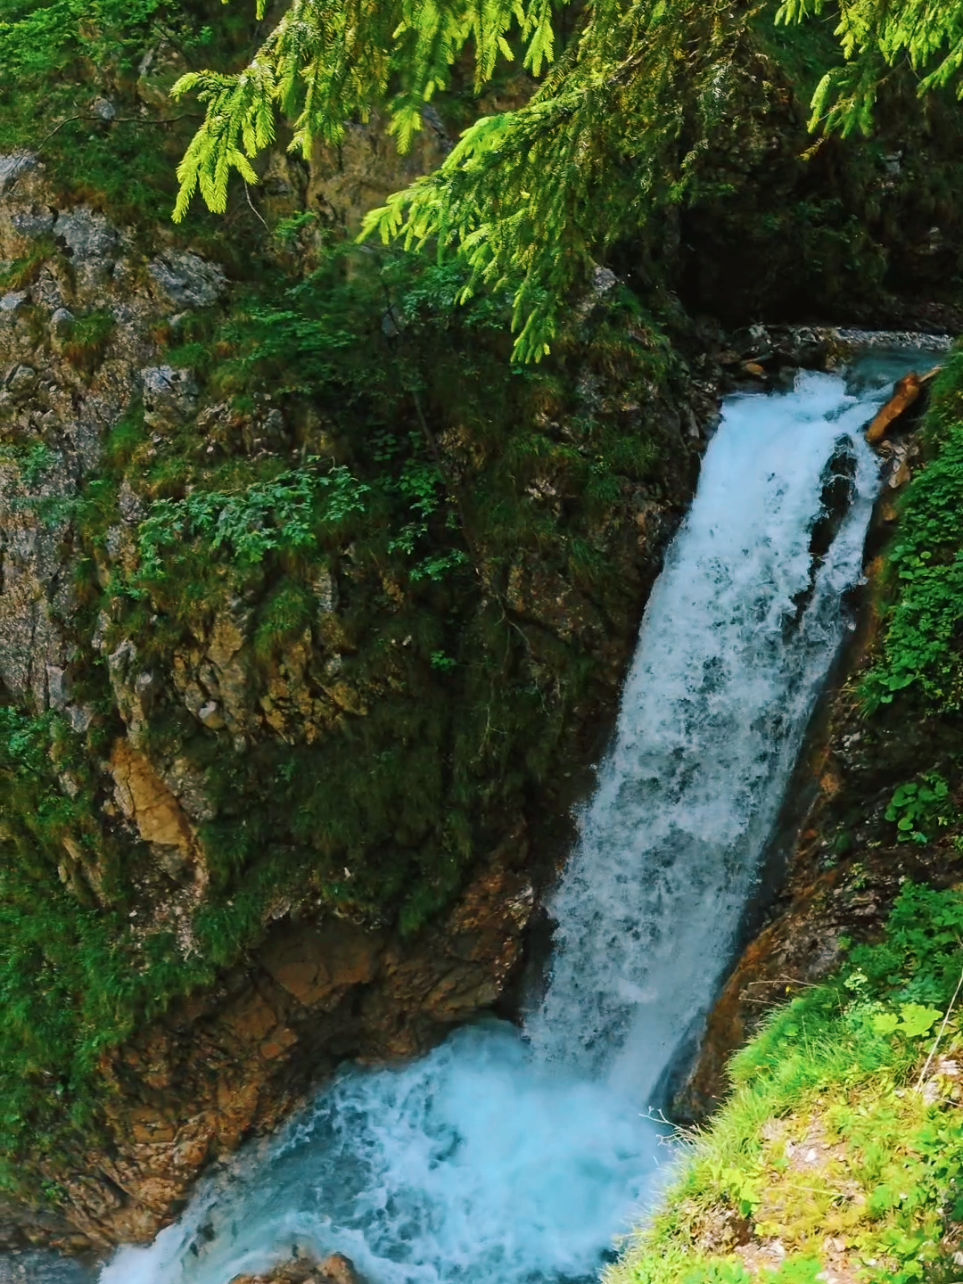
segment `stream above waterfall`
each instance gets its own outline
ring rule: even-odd
[[[347,1065],[279,1135],[252,1144],[205,1179],[184,1215],[146,1248],[122,1248],[100,1273],[100,1284],[227,1284],[236,1274],[263,1270],[293,1253],[345,1253],[372,1284],[567,1284],[592,1279],[606,1252],[671,1170],[672,1146],[657,1113],[680,1048],[697,1037],[728,963],[817,697],[851,623],[845,598],[862,578],[863,546],[878,486],[879,466],[860,431],[912,356],[877,353],[848,375],[800,372],[790,393],[732,395],[704,458],[697,496],[673,541],[647,606],[610,751],[600,766],[596,792],[581,811],[579,842],[547,907],[555,921],[554,952],[543,993],[520,1028],[488,1018],[461,1029],[426,1057],[405,1067],[371,1070]]]

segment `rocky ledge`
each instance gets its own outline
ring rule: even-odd
[[[341,1254],[333,1254],[319,1263],[303,1259],[281,1266],[266,1274],[237,1276],[230,1284],[365,1284],[363,1278],[359,1275],[350,1259]]]

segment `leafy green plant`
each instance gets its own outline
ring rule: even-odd
[[[912,481],[904,501],[897,536],[887,558],[894,599],[885,607],[883,643],[875,662],[860,685],[861,698],[870,714],[903,691],[922,698],[930,709],[951,712],[963,706],[963,655],[959,639],[960,602],[963,598],[963,354],[954,353],[935,384],[926,430],[933,457]]]
[[[900,1005],[898,1014],[890,1011],[876,1014],[873,1018],[873,1027],[876,1032],[882,1034],[900,1033],[909,1038],[918,1038],[928,1034],[936,1021],[943,1017],[944,1013],[938,1009],[919,1004],[906,1003]]]
[[[952,818],[953,807],[948,783],[939,773],[931,772],[924,775],[921,780],[908,782],[899,786],[894,793],[885,813],[885,820],[896,821],[899,841],[912,841],[919,844],[925,844],[931,839],[928,831],[933,823],[938,826],[948,825]]]
[[[778,1240],[786,1255],[780,1266],[757,1273],[768,1284],[811,1284],[839,1265],[826,1257],[829,1246],[845,1254],[846,1268],[872,1284],[951,1278],[952,1263],[941,1242],[963,1187],[963,1136],[953,1099],[936,1100],[916,1090],[921,1067],[926,1069],[938,1024],[946,1055],[957,1059],[963,1052],[959,1018],[949,1010],[963,965],[963,896],[907,883],[896,901],[881,941],[852,947],[842,972],[778,1010],[732,1062],[733,1094],[705,1130],[684,1151],[681,1173],[654,1220],[640,1232],[622,1261],[605,1272],[606,1284],[677,1284],[682,1281],[742,1280],[743,1261],[722,1246],[706,1248],[713,1229],[726,1226],[726,1207],[745,1218],[741,1233],[751,1254]]]
[[[319,459],[310,459],[306,469],[281,472],[268,482],[254,483],[235,494],[215,491],[197,491],[180,500],[157,500],[139,529],[138,537],[142,563],[139,575],[146,580],[165,577],[165,551],[185,541],[201,540],[213,553],[224,552],[243,566],[260,564],[268,553],[280,549],[304,550],[316,548],[319,528],[334,528],[364,510],[365,496],[370,488],[353,477],[344,465],[335,465],[326,472],[318,472]]]

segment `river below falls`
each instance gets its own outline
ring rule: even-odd
[[[459,1030],[425,1058],[398,1069],[345,1068],[278,1136],[252,1144],[203,1180],[185,1214],[146,1248],[122,1248],[95,1276],[101,1284],[227,1284],[236,1274],[264,1270],[295,1253],[346,1253],[372,1284],[572,1284],[594,1278],[613,1243],[658,1191],[674,1155],[658,1113],[678,1051],[696,1038],[738,943],[741,922],[818,694],[848,629],[847,593],[861,581],[864,541],[879,483],[879,467],[861,432],[897,376],[921,362],[903,352],[875,355],[846,375],[801,372],[790,392],[731,396],[705,456],[696,497],[672,544],[646,609],[611,750],[600,767],[597,790],[580,815],[580,839],[548,907],[557,924],[546,990],[520,1027],[488,1019]],[[33,1258],[27,1278],[45,1284],[69,1280]],[[813,532],[827,529],[826,498],[835,495],[831,533],[820,542]]]

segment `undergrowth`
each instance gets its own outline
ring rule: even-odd
[[[0,1011],[0,1188],[23,1190],[26,1154],[34,1165],[57,1155],[67,1136],[88,1135],[104,1097],[99,1073],[103,1054],[130,1035],[138,1021],[157,1015],[173,997],[214,978],[213,968],[200,957],[183,960],[165,935],[137,936],[127,913],[129,903],[123,847],[97,822],[97,772],[65,721],[52,712],[35,718],[7,707],[0,711],[0,785],[3,801],[0,876]],[[96,870],[97,897],[79,869]]]
[[[862,682],[861,695],[869,714],[890,703],[904,691],[933,713],[954,714],[963,706],[963,637],[960,626],[963,591],[963,353],[953,353],[936,383],[921,442],[930,459],[911,483],[901,503],[897,536],[888,556],[887,604],[883,607],[883,636],[878,658]]]
[[[846,964],[833,980],[805,991],[776,1013],[731,1064],[733,1094],[706,1131],[681,1144],[680,1171],[652,1222],[640,1231],[621,1262],[606,1273],[606,1284],[806,1284],[834,1276],[874,1284],[909,1284],[913,1280],[949,1281],[959,1277],[953,1258],[963,1239],[963,1125],[961,1121],[963,1030],[954,1000],[963,967],[963,895],[906,883],[894,907],[881,942],[850,947]]]

